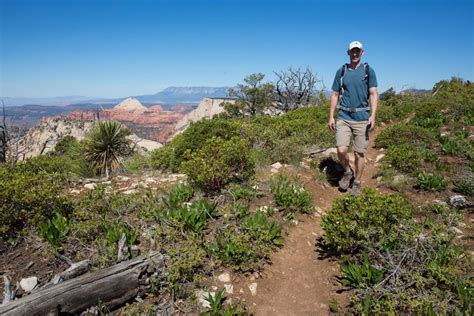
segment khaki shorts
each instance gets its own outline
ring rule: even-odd
[[[343,146],[348,147],[352,136],[354,137],[354,141],[353,146],[354,151],[360,153],[366,153],[367,151],[369,140],[369,132],[370,126],[368,121],[355,121],[337,120],[336,125],[336,146],[339,147]]]

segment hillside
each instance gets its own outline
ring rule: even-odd
[[[77,313],[85,310],[129,314],[165,313],[170,314],[250,315],[363,314],[471,314],[473,288],[471,275],[474,228],[474,114],[472,106],[474,85],[454,77],[439,83],[437,95],[395,94],[380,102],[375,129],[369,134],[370,148],[365,157],[366,169],[362,179],[363,191],[358,195],[351,195],[337,188],[343,171],[337,159],[334,133],[327,128],[329,105],[303,107],[276,116],[266,115],[224,116],[196,121],[163,146],[146,155],[131,154],[115,126],[102,123],[86,143],[68,139],[50,153],[0,168],[0,265],[4,271],[0,286],[5,288],[6,298],[18,298],[0,306],[0,313],[15,312],[22,308]],[[111,148],[124,159],[124,164],[110,169],[104,178],[102,154]],[[128,101],[126,114],[142,110],[138,103]]]

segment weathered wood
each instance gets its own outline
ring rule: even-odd
[[[89,273],[48,288],[41,289],[31,294],[19,299],[0,306],[0,315],[41,315],[67,313],[77,314],[91,306],[96,305],[99,301],[104,304],[109,308],[113,308],[125,302],[146,290],[149,285],[149,277],[160,268],[164,267],[164,258],[162,254],[158,253],[153,253],[148,255],[143,255],[128,261],[123,262],[103,270],[92,273]]]

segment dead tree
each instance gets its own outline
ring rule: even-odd
[[[120,305],[135,297],[148,291],[151,285],[151,276],[163,272],[165,257],[161,254],[156,252],[147,255],[143,255],[127,261],[122,262],[106,269],[80,276],[49,287],[38,290],[19,299],[0,305],[0,315],[45,315],[78,314],[90,307],[96,305],[99,301],[111,309]]]
[[[307,106],[310,102],[311,98],[315,95],[315,85],[320,82],[312,71],[308,67],[304,72],[300,68],[294,69],[290,67],[288,70],[279,72],[280,73],[275,72],[275,74],[278,78],[275,85],[277,99],[275,105],[276,108],[284,112],[294,110],[300,107]]]
[[[0,165],[1,165],[6,162],[7,153],[8,139],[8,132],[6,124],[6,122],[5,105],[3,99],[2,102],[2,122],[0,125]]]

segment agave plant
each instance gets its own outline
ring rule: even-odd
[[[84,151],[85,159],[92,164],[94,168],[99,174],[104,175],[108,178],[111,171],[122,165],[122,159],[131,153],[131,141],[126,138],[131,132],[122,124],[116,121],[99,121],[88,135],[85,141]]]

